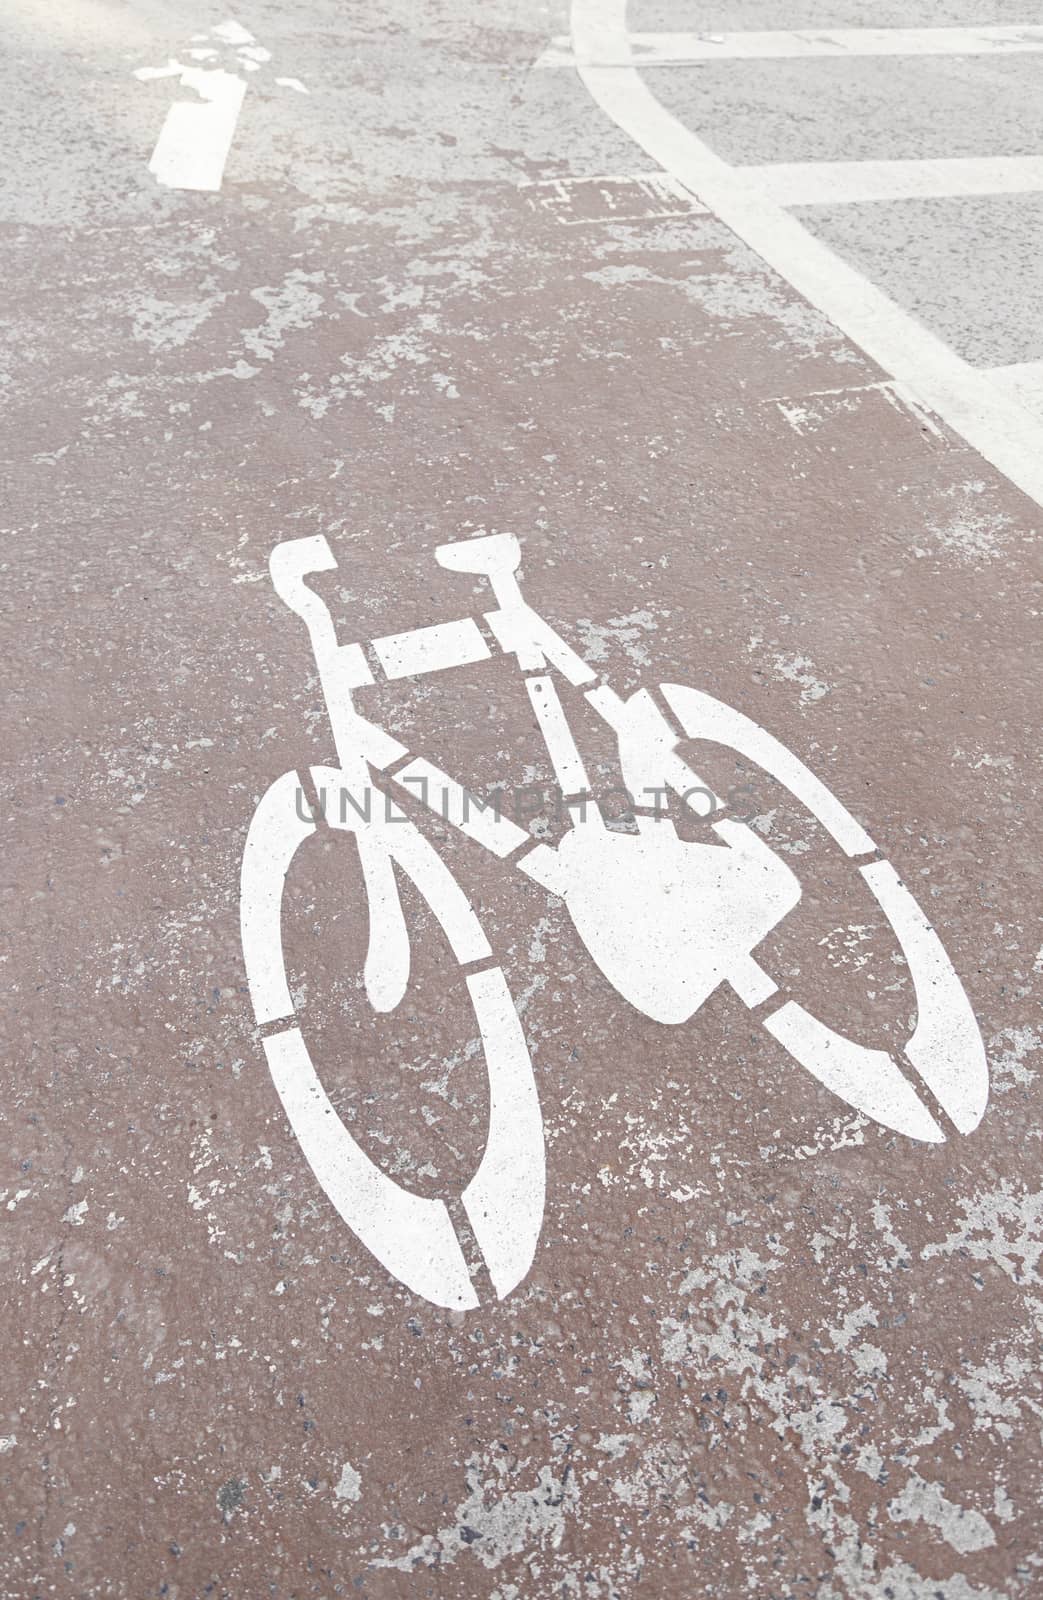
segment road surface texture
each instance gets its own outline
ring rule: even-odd
[[[1031,1600],[1042,1595],[1043,1329],[1038,732],[1043,321],[1039,255],[1043,13],[1020,0],[828,0],[517,4],[517,0],[255,1],[232,16],[204,0],[9,0],[4,8],[2,253],[5,309],[3,1254],[0,1592],[5,1600],[335,1600],[631,1600]],[[714,936],[711,888],[679,905],[649,869],[589,871],[584,907],[425,810],[396,775],[405,750],[455,774],[551,851],[570,821],[544,742],[485,575],[438,564],[438,546],[498,534],[519,540],[524,598],[618,695],[682,684],[729,708],[717,737],[675,698],[672,741],[734,818],[728,838],[668,797],[681,842],[762,852],[787,900],[739,975],[662,1021]],[[461,957],[435,894],[397,871],[412,968],[395,967],[386,858],[316,811],[322,771],[346,760],[327,715],[347,694],[396,746],[380,776],[463,890],[482,931]],[[579,684],[555,680],[618,859],[663,837],[661,819],[624,817],[616,741]],[[741,746],[754,725],[808,766],[871,837],[845,853],[779,766]],[[941,938],[918,988],[875,889],[886,858]],[[325,538],[332,562],[312,561],[309,625],[272,583],[275,547]],[[241,934],[240,867],[255,808],[279,775],[283,858],[260,841]],[[409,631],[462,620],[452,670],[398,674]],[[870,1085],[916,1048],[934,1063],[907,1122]],[[770,1031],[779,992],[822,1026],[815,1072]],[[418,1196],[416,1228],[389,1223],[386,1196]],[[487,1212],[470,1186],[496,1124]],[[281,889],[286,1005],[272,1004]],[[958,1010],[965,990],[988,1054],[988,1107],[974,1030]],[[280,1056],[305,1039],[315,1081]],[[362,1243],[362,1163],[377,1199]],[[929,48],[892,30],[956,30]],[[370,925],[390,942],[367,962]]]

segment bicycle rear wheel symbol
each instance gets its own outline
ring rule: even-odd
[[[360,645],[338,646],[330,614],[304,578],[337,565],[324,537],[300,539],[277,545],[269,562],[275,591],[307,625],[334,733],[339,767],[312,767],[315,789],[363,796],[381,771],[495,855],[564,900],[587,953],[618,993],[645,1016],[666,1026],[687,1022],[720,984],[727,983],[798,1063],[848,1105],[911,1139],[938,1144],[946,1135],[923,1095],[923,1085],[960,1134],[974,1131],[988,1102],[985,1050],[968,999],[941,943],[913,897],[855,818],[791,751],[743,714],[701,691],[670,683],[620,699],[523,598],[516,576],[521,552],[512,536],[495,535],[440,547],[435,556],[444,568],[487,576],[499,605],[483,619],[501,651],[515,658],[570,813],[571,826],[557,848],[539,842],[504,815],[472,809],[466,789],[356,711],[352,692],[376,681]],[[486,1151],[460,1199],[499,1298],[511,1293],[531,1268],[542,1224],[545,1192],[544,1130],[529,1053],[509,988],[468,899],[430,841],[401,810],[379,817],[348,805],[326,820],[355,836],[369,908],[369,944],[364,973],[367,998],[376,1011],[392,1011],[407,990],[411,945],[395,877],[404,874],[428,903],[461,967],[481,1038],[490,1085]],[[376,1167],[341,1121],[323,1089],[295,1014],[282,954],[281,915],[285,875],[316,821],[299,813],[297,773],[276,779],[259,803],[248,831],[241,876],[241,933],[252,1002],[275,1087],[306,1159],[331,1202],[366,1247],[403,1285],[437,1305],[467,1310],[479,1303],[447,1205],[412,1193]],[[918,1017],[899,1059],[835,1032],[795,1000],[778,998],[778,986],[752,952],[802,898],[798,877],[755,831],[723,814],[725,807],[677,752],[683,737],[727,746],[777,779],[814,816],[853,864],[881,908],[909,965]],[[548,667],[576,686],[616,735],[622,777],[631,795],[672,789],[695,811],[714,817],[715,844],[685,842],[657,805],[638,812],[636,836],[606,830]],[[479,663],[493,653],[473,617],[371,641],[387,679]]]

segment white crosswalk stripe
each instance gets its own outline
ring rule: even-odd
[[[908,159],[829,162],[776,163],[740,168],[747,175],[755,179],[779,206],[851,204],[911,198],[979,196],[1043,191],[1043,156],[1020,157]]]
[[[627,34],[629,49],[621,49],[614,40],[596,41],[583,52],[573,51],[567,39],[556,39],[537,64],[543,67],[582,63],[600,66],[622,65],[669,66],[732,59],[803,59],[868,56],[1008,54],[1043,51],[1043,27],[978,27],[818,29],[713,33],[638,32]]]

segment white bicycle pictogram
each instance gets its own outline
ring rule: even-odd
[[[340,767],[311,767],[315,789],[361,796],[372,789],[374,768],[509,865],[563,900],[591,960],[621,997],[659,1025],[686,1023],[720,984],[728,984],[800,1066],[856,1111],[914,1140],[938,1144],[946,1134],[910,1078],[919,1078],[960,1134],[974,1131],[988,1103],[988,1069],[980,1033],[962,984],[929,920],[858,821],[791,751],[744,714],[700,690],[671,683],[619,697],[523,597],[518,579],[520,545],[511,535],[495,534],[442,546],[434,552],[442,568],[487,577],[497,604],[484,618],[488,636],[471,616],[371,641],[371,652],[389,680],[478,663],[494,655],[486,636],[517,663],[568,811],[569,826],[557,846],[543,842],[494,809],[478,809],[466,788],[356,711],[352,692],[377,682],[361,644],[339,645],[328,607],[304,580],[337,564],[322,535],[283,542],[271,553],[270,572],[278,596],[306,623],[330,718]],[[535,1256],[544,1212],[545,1160],[542,1116],[527,1044],[510,991],[469,900],[432,843],[402,810],[343,805],[327,809],[326,823],[354,833],[370,912],[364,986],[374,1011],[392,1012],[405,994],[410,972],[410,940],[395,875],[406,875],[432,910],[464,975],[484,1050],[489,1089],[489,1132],[480,1165],[460,1198],[496,1293],[502,1300],[525,1278]],[[466,1310],[480,1304],[449,1211],[444,1201],[414,1194],[382,1171],[354,1139],[325,1093],[294,1010],[283,959],[281,920],[285,876],[316,819],[300,806],[297,772],[278,777],[260,800],[248,830],[241,875],[242,941],[252,1004],[275,1087],[302,1152],[332,1204],[368,1250],[406,1287],[436,1305]],[[838,1033],[780,990],[752,953],[801,899],[801,882],[756,830],[723,814],[725,805],[678,754],[683,738],[726,746],[776,779],[813,815],[859,872],[886,917],[911,971],[918,1017],[899,1059]],[[623,784],[631,796],[673,791],[712,827],[717,843],[683,841],[659,803],[635,812],[636,834],[610,830],[596,802],[550,669],[576,688],[615,735]]]

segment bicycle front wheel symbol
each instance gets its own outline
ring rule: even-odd
[[[480,1304],[446,1203],[412,1193],[379,1169],[349,1132],[326,1094],[295,1015],[282,957],[281,916],[285,878],[301,845],[316,829],[314,818],[300,815],[298,774],[289,771],[273,783],[258,804],[248,832],[241,873],[241,921],[244,955],[256,1021],[266,1031],[263,1043],[272,1078],[291,1128],[312,1171],[334,1207],[364,1245],[396,1279],[434,1305],[471,1310]],[[468,973],[465,980],[483,1045],[489,1084],[489,1132],[483,1159],[460,1199],[499,1298],[508,1295],[529,1271],[537,1245],[544,1211],[545,1169],[543,1126],[531,1063],[518,1015],[501,969],[490,964]],[[451,872],[417,828],[401,817],[393,826],[370,821],[353,827],[330,816],[330,824],[355,833],[370,899],[370,952],[366,966],[366,991],[376,1010],[391,1010],[405,991],[409,968],[408,935],[398,902],[392,864],[409,877],[431,908],[461,966],[488,960],[491,952],[475,913]],[[316,767],[311,771],[318,790],[340,791],[345,777],[337,769]]]

